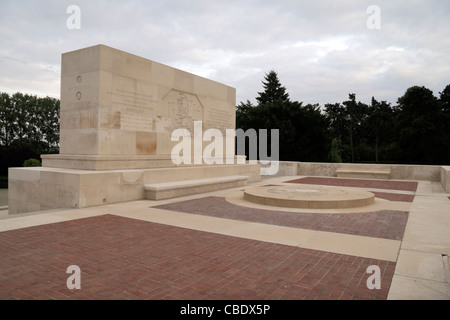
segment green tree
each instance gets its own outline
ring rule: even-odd
[[[279,102],[281,103],[289,101],[289,95],[286,91],[286,87],[282,86],[278,78],[278,74],[273,70],[265,75],[265,81],[262,81],[263,86],[264,90],[263,92],[258,92],[259,96],[255,98],[257,99],[259,105],[267,103]]]
[[[258,92],[259,96],[256,99],[259,103],[255,106],[248,101],[237,106],[236,117],[236,127],[245,130],[254,129],[258,132],[261,129],[267,129],[270,136],[270,129],[278,129],[280,138],[279,145],[280,154],[279,155],[280,160],[291,161],[322,161],[327,158],[329,148],[329,144],[327,130],[327,121],[324,115],[322,114],[318,105],[309,105],[303,106],[302,102],[295,101],[291,101],[286,90],[279,81],[275,71],[271,71],[265,78],[265,82],[263,82],[264,92]]]
[[[335,103],[333,104],[325,104],[324,110],[327,118],[329,126],[328,129],[333,138],[342,141],[344,137],[344,133],[346,133],[348,129],[348,120],[346,114],[346,110],[344,106],[339,103]]]
[[[450,114],[450,84],[445,87],[445,89],[441,92],[440,93],[440,97],[439,99],[441,106],[442,111],[446,113],[446,114]]]
[[[394,119],[394,113],[389,103],[385,101],[378,102],[374,97],[372,97],[371,104],[368,110],[367,124],[366,124],[369,135],[369,139],[370,138],[374,139],[373,143],[375,147],[375,162],[380,162],[380,147],[389,144],[392,139],[393,135]]]
[[[350,150],[348,142],[348,133],[349,123],[347,115],[345,106],[339,103],[335,103],[333,104],[329,103],[324,105],[324,110],[328,125],[327,129],[328,133],[333,141],[328,159],[333,162],[345,162],[352,158],[347,157],[347,150]],[[339,158],[336,157],[337,152],[339,154]]]
[[[37,120],[36,126],[38,127],[43,141],[45,141],[45,152],[51,152],[59,147],[60,129],[60,103],[59,99],[49,97],[45,97],[38,100],[36,116]]]
[[[285,88],[281,85],[276,72],[272,70],[265,77],[263,83],[264,92],[258,92],[257,106],[248,101],[237,106],[236,115],[237,127],[245,130],[250,128],[259,129],[280,129],[280,160],[307,161],[359,162],[363,161],[378,162],[391,162],[450,165],[450,85],[446,86],[438,98],[434,96],[432,91],[424,87],[416,86],[408,88],[403,96],[399,97],[396,105],[392,106],[385,101],[378,101],[373,96],[370,105],[357,101],[355,93],[349,94],[349,98],[345,102],[324,105],[324,115],[317,105],[304,105],[300,102],[290,100]]]
[[[29,100],[30,96],[26,94],[25,95],[19,92],[17,92],[11,96],[11,109],[13,117],[12,122],[14,133],[14,141],[12,141],[13,144],[21,147],[25,145],[27,141],[30,115],[29,112]]]
[[[334,138],[331,143],[331,148],[329,154],[329,159],[331,162],[340,163],[342,162],[341,153],[341,148],[340,146],[341,142],[339,139],[335,138]]]
[[[252,128],[254,125],[254,109],[255,107],[248,99],[246,103],[241,102],[236,108],[236,127],[239,128]]]
[[[46,153],[56,153],[59,143],[59,123],[60,101],[51,97],[39,98],[34,95],[25,94],[18,92],[11,95],[4,93],[0,93],[0,171],[2,175],[8,175],[8,167],[22,166],[25,160],[31,158],[39,158],[40,155]]]
[[[0,144],[3,146],[9,146],[14,138],[14,110],[12,107],[11,99],[8,93],[0,93],[0,133],[1,137]]]
[[[342,103],[326,104],[324,109],[326,117],[328,121],[329,128],[328,126],[329,133],[332,139],[336,139],[341,148],[340,153],[344,162],[355,162],[362,159],[356,152],[364,147],[363,142],[366,140],[367,136],[365,124],[368,113],[368,107],[366,104],[356,101],[356,94],[349,94],[349,100],[345,101]]]
[[[356,94],[349,94],[349,100],[342,102],[345,107],[345,114],[347,119],[348,127],[348,132],[350,144],[351,156],[351,162],[355,162],[356,159],[355,154],[355,147],[358,142],[356,141],[359,136],[360,140],[363,136],[364,138],[363,132],[360,132],[365,128],[361,125],[363,124],[368,113],[368,106],[360,102],[356,102]]]
[[[1,145],[6,146],[15,145],[20,147],[27,146],[31,146],[40,153],[49,152],[53,149],[58,147],[59,143],[59,124],[60,102],[58,99],[48,97],[42,98],[33,95],[23,94],[18,92],[10,96],[6,93],[0,93],[0,125]]]
[[[450,85],[449,83],[440,94],[439,101],[440,105],[440,109],[442,113],[442,117],[441,122],[443,123],[442,128],[441,136],[444,141],[443,145],[444,144],[442,152],[442,158],[443,156],[442,164],[450,165]]]
[[[298,153],[294,160],[298,159],[298,161],[325,161],[328,159],[328,155],[331,145],[331,140],[327,130],[328,124],[327,117],[322,113],[318,104],[313,105],[308,103],[306,106],[302,106],[298,111],[294,119],[297,130],[296,142],[292,147],[298,146]]]
[[[398,114],[397,118],[399,145],[401,153],[401,161],[425,164],[438,164],[443,161],[442,156],[443,148],[445,145],[442,135],[442,131],[446,125],[442,122],[443,116],[442,110],[439,106],[438,99],[434,96],[432,91],[424,87],[414,86],[407,89],[404,95],[398,98]]]

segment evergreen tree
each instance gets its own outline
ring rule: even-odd
[[[272,70],[265,75],[263,82],[264,91],[258,93],[256,106],[248,101],[237,106],[236,115],[237,127],[246,130],[252,128],[257,129],[279,129],[280,137],[280,161],[302,161],[367,162],[450,165],[450,85],[445,86],[439,97],[435,97],[432,91],[424,87],[415,86],[408,88],[403,96],[399,97],[396,105],[391,105],[385,101],[377,101],[373,96],[370,105],[356,100],[356,94],[349,94],[347,100],[339,103],[325,104],[323,115],[318,105],[304,105],[300,102],[290,100],[285,88],[281,85],[276,72]]]
[[[450,84],[448,85],[447,85],[443,91],[444,92],[440,92],[440,98],[441,108],[445,113],[450,114]]]
[[[255,98],[261,106],[261,104],[277,102],[281,103],[289,101],[289,95],[286,91],[286,87],[282,86],[278,78],[278,74],[272,69],[268,74],[265,75],[265,81],[262,81],[264,90],[263,92],[258,92],[259,96]]]
[[[255,129],[258,133],[260,129],[267,129],[269,136],[266,141],[271,141],[270,136],[270,129],[279,129],[279,159],[286,161],[319,161],[326,159],[330,146],[327,130],[327,120],[325,116],[321,114],[320,109],[318,105],[309,105],[303,106],[302,102],[295,101],[291,101],[285,87],[282,86],[275,71],[272,71],[265,76],[265,82],[263,80],[264,92],[258,92],[259,96],[255,99],[259,102],[255,107],[248,101],[245,103],[241,102],[237,107],[236,114],[236,121],[237,127],[244,130]],[[271,152],[269,145],[268,151]]]
[[[439,107],[439,100],[434,96],[432,91],[424,87],[414,86],[407,89],[404,95],[398,99],[398,111],[397,120],[399,145],[403,162],[426,164],[441,164],[443,147],[442,134],[442,113]]]
[[[442,158],[441,163],[446,165],[450,165],[450,84],[445,87],[445,89],[440,94],[440,100],[439,98],[441,112],[442,114],[441,120],[442,124],[441,132],[441,136],[444,142],[442,153]]]

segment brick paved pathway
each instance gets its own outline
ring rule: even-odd
[[[324,177],[307,177],[288,181],[285,182],[290,183],[312,184],[323,185],[337,186],[350,187],[361,187],[366,188],[387,189],[394,190],[413,191],[417,191],[418,182],[404,181],[380,180],[349,179],[342,178]]]
[[[395,267],[395,263],[263,242],[186,229],[110,215],[106,215],[10,231],[0,232],[0,299],[386,299]],[[381,290],[369,290],[365,284],[369,276],[365,271],[369,265],[379,265],[381,270]],[[78,265],[81,270],[81,290],[69,290],[66,286],[68,265]]]
[[[240,206],[227,202],[224,198],[218,197],[207,197],[203,198],[178,202],[157,206],[155,208],[224,218],[245,221],[271,224],[275,225],[313,230],[325,231],[396,240],[401,240],[404,232],[408,217],[408,212],[403,211],[383,210],[372,212],[353,213],[349,214],[345,213],[340,214],[336,213],[329,214],[323,213],[285,212],[286,211],[264,210]]]
[[[369,191],[371,192],[376,196],[374,197],[385,199],[391,201],[409,202],[413,202],[415,196],[410,194],[392,193],[381,192],[373,191]]]

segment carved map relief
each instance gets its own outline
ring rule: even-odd
[[[163,99],[162,103],[164,107],[168,108],[171,119],[170,126],[167,128],[169,132],[171,132],[176,129],[183,128],[187,130],[192,133],[194,126],[194,121],[203,121],[203,107],[196,95],[188,93],[175,90],[171,90]]]

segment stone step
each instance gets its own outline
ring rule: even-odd
[[[343,165],[336,170],[337,177],[348,178],[362,178],[383,179],[389,179],[390,171],[390,166],[377,165],[349,164],[347,165]]]
[[[336,171],[337,177],[346,178],[363,178],[382,179],[389,179],[390,171],[380,171],[358,170],[351,170],[339,169],[337,170]]]
[[[190,195],[226,189],[243,186],[247,184],[248,176],[236,175],[228,176],[208,178],[177,181],[148,184],[144,185],[145,193],[145,198],[149,200],[160,200],[180,197]]]

